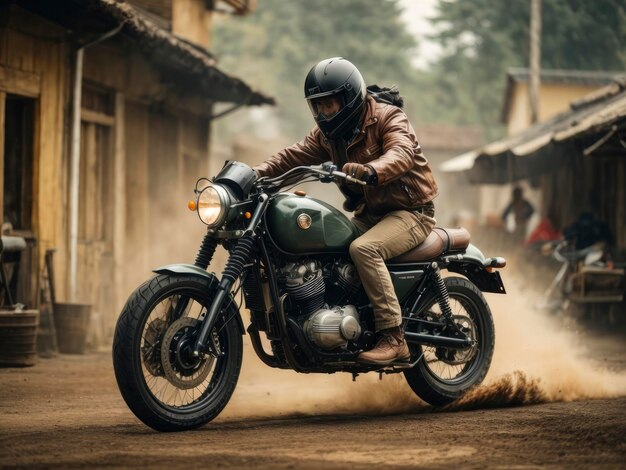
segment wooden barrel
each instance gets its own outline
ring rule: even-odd
[[[10,311],[0,311],[0,367],[23,366],[34,366],[37,360],[37,329],[39,321],[39,312],[36,310],[26,310],[18,312]]]
[[[57,335],[57,343],[58,351],[62,353],[73,354],[83,354],[85,353],[90,322],[91,312],[91,305],[86,304],[66,303],[54,303],[53,307],[55,327]]]

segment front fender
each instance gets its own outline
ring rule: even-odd
[[[155,269],[152,271],[158,274],[179,275],[185,274],[186,275],[193,275],[209,279],[212,283],[218,281],[214,273],[210,273],[203,269],[191,264],[180,264],[174,264],[166,265]]]
[[[205,278],[209,281],[212,290],[216,290],[219,284],[216,274],[212,272],[210,272],[191,264],[184,264],[173,264],[167,265],[154,269],[153,272],[159,274],[163,274],[171,276],[190,275]],[[237,313],[233,315],[239,327],[241,334],[246,335],[245,330],[241,316],[236,307],[236,304],[231,294],[230,299],[230,304]]]

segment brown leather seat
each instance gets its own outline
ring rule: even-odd
[[[388,264],[408,263],[425,261],[433,259],[445,252],[452,252],[465,250],[469,244],[470,240],[470,233],[464,228],[440,228],[436,227],[431,233],[424,242],[407,252],[394,258],[387,260]]]

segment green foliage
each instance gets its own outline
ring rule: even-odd
[[[425,72],[414,69],[409,61],[416,44],[400,20],[401,10],[396,0],[260,0],[258,10],[248,17],[229,19],[215,25],[213,46],[223,69],[243,78],[257,88],[277,98],[279,118],[286,135],[298,139],[314,125],[303,98],[302,83],[311,66],[321,59],[334,56],[343,56],[359,66],[368,84],[398,85],[406,103],[406,110],[413,121],[481,125],[488,140],[499,137],[504,130],[498,121],[503,97],[506,69],[510,67],[526,67],[529,61],[529,22],[530,0],[440,0],[435,21],[439,29],[434,38],[444,48],[444,54],[430,70]],[[542,68],[600,70],[626,70],[626,2],[622,0],[542,0]]]
[[[430,103],[433,109],[452,110],[448,117],[455,122],[471,122],[480,123],[492,139],[498,132],[497,124],[505,82],[506,69],[513,66],[526,67],[529,61],[530,0],[482,0],[462,1],[440,0],[435,21],[440,31],[434,38],[447,51],[433,69],[432,78],[437,91],[436,100]],[[542,8],[541,67],[552,69],[623,70],[626,66],[626,3],[622,0],[543,0]]]
[[[313,0],[303,1],[261,0],[255,13],[245,18],[234,18],[215,25],[213,47],[223,69],[243,78],[256,87],[278,99],[278,110],[286,134],[300,139],[314,124],[304,100],[303,85],[305,76],[313,65],[324,58],[341,56],[353,62],[359,68],[368,84],[377,83],[383,85],[398,84],[404,96],[413,88],[414,73],[409,60],[416,41],[406,31],[400,20],[401,11],[395,0]]]

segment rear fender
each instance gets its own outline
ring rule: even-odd
[[[172,264],[164,266],[152,270],[158,274],[163,274],[173,276],[191,275],[207,279],[210,285],[210,289],[214,290],[218,288],[219,283],[215,274],[191,264]],[[245,335],[245,331],[242,319],[232,295],[229,295],[229,301],[224,302],[229,304],[227,308],[232,309],[237,324],[242,335]]]
[[[499,271],[489,272],[487,268],[500,267],[504,267],[507,261],[502,258],[486,258],[480,250],[474,245],[470,243],[465,252],[448,257],[449,263],[447,267],[448,271],[458,273],[463,275],[476,285],[481,291],[486,292],[505,294],[506,292]]]

